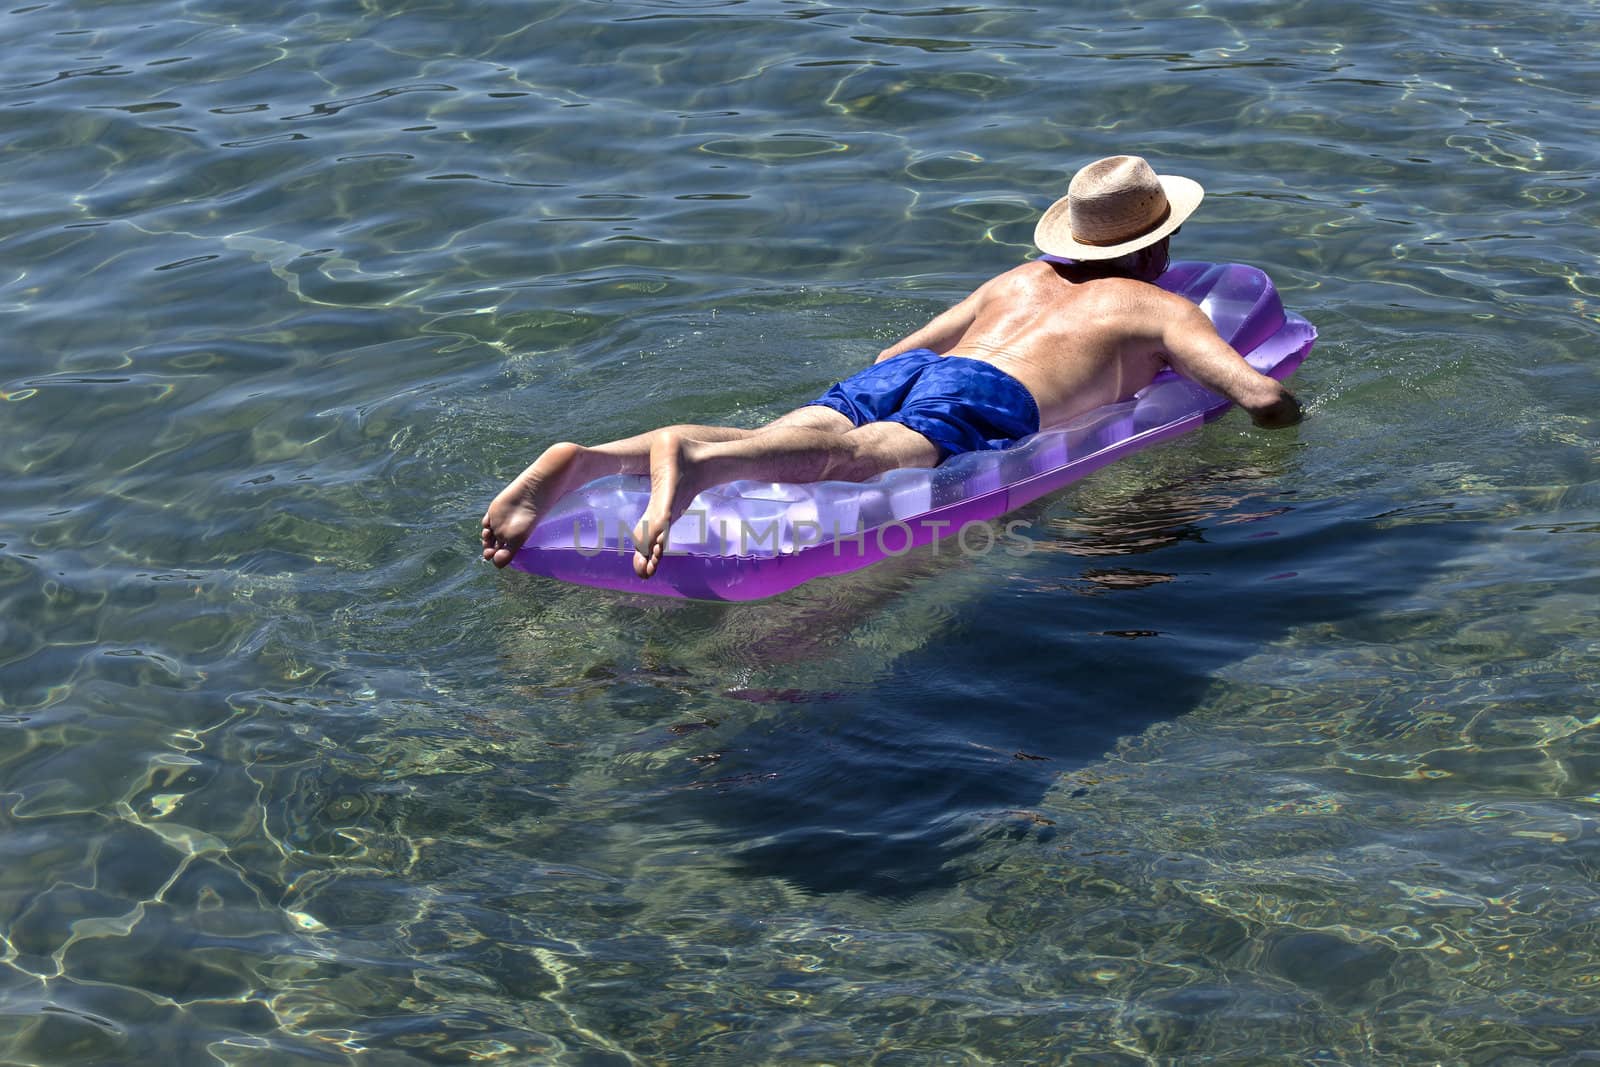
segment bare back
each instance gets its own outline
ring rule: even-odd
[[[1195,304],[1146,282],[1114,276],[1075,281],[1047,261],[1032,261],[993,278],[954,307],[880,355],[880,360],[910,347],[926,347],[947,356],[960,356],[990,362],[1018,379],[1032,393],[1039,406],[1042,426],[1058,425],[1081,412],[1133,396],[1166,365],[1240,404],[1260,421],[1263,413],[1294,402],[1276,382],[1256,372],[1219,336],[1211,322]]]
[[[973,318],[945,354],[989,361],[1021,381],[1039,402],[1042,425],[1058,424],[1086,410],[1129,397],[1149,383],[1165,364],[1159,329],[1151,330],[1159,318],[1159,298],[1171,295],[1147,283],[1121,278],[1104,278],[1083,282],[1071,282],[1047,262],[1034,262],[1000,275],[974,293]]]

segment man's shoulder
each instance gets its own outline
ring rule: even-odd
[[[1145,321],[1185,317],[1197,309],[1193,303],[1150,282],[1123,276],[1107,276],[1079,279],[1066,278],[1051,262],[1035,259],[991,277],[977,292],[980,296],[1010,302],[1018,300],[1048,300],[1053,303],[1069,302],[1084,313],[1102,313],[1118,317],[1136,315]]]
[[[1054,274],[1048,264],[1035,260],[1008,269],[989,278],[973,292],[972,298],[986,304],[997,302],[1011,303],[1021,299],[1036,299],[1050,284]]]
[[[1049,277],[1054,277],[1054,270],[1049,263],[1036,259],[1014,266],[991,277],[985,284],[991,286],[1016,282],[1035,284]]]
[[[1189,301],[1150,282],[1124,276],[1106,276],[1083,281],[1074,285],[1075,292],[1083,299],[1102,302],[1108,306],[1138,309],[1148,314],[1173,314],[1194,306]]]
[[[1032,285],[1066,286],[1073,290],[1086,293],[1117,294],[1126,298],[1141,298],[1160,302],[1171,297],[1183,301],[1153,283],[1125,276],[1111,275],[1088,277],[1072,277],[1070,268],[1058,266],[1044,259],[1034,259],[993,276],[986,284],[991,286],[1015,282]]]

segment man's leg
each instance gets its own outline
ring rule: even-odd
[[[647,474],[649,470],[650,442],[660,430],[590,447],[564,442],[550,446],[494,498],[482,519],[483,558],[500,567],[507,566],[545,511],[564,495],[594,479],[614,474]],[[729,440],[757,432],[726,427],[683,425],[669,428],[695,440],[708,441]]]
[[[811,404],[793,410],[762,426],[759,432],[786,429],[807,429],[825,431],[840,434],[846,433],[855,428],[855,424],[847,417],[834,409],[816,404]]]
[[[800,483],[827,480],[862,481],[884,471],[904,467],[935,467],[940,459],[939,449],[918,433],[897,422],[873,422],[843,433],[791,425],[776,425],[741,438],[712,442],[694,440],[670,428],[655,435],[650,456],[651,495],[645,513],[634,533],[636,574],[647,578],[654,574],[664,551],[669,527],[699,492],[708,487],[744,478]]]
[[[702,425],[678,425],[591,447],[565,442],[551,446],[501,491],[489,506],[482,521],[483,558],[502,568],[508,564],[546,510],[565,494],[597,478],[613,474],[649,474],[651,443],[662,432],[671,432],[685,440],[708,443],[734,441],[776,429],[801,428],[839,433],[852,429],[849,419],[830,409],[813,405],[794,410],[758,430]]]

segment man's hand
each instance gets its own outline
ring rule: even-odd
[[[1295,396],[1279,384],[1278,395],[1263,405],[1254,406],[1247,409],[1256,426],[1268,429],[1279,429],[1297,424],[1302,418],[1302,408]]]

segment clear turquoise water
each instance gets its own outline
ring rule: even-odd
[[[1600,330],[1596,4],[1580,2],[847,7],[807,2],[26,4],[0,21],[0,1064],[1574,1062],[1600,1029],[1600,599],[1595,347]],[[922,554],[742,607],[635,600],[489,570],[473,549],[484,502],[546,442],[617,436],[675,420],[753,423],[806,399],[995,271],[1028,256],[1032,221],[1084,160],[1129,149],[1211,190],[1177,253],[1261,265],[1324,338],[1294,381],[1312,413],[1295,431],[1258,433],[1236,414],[1024,510],[1036,550],[1024,558]]]

